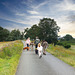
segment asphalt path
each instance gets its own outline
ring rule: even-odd
[[[75,75],[75,68],[74,68],[60,60],[49,53],[46,54],[48,55],[43,55],[41,59],[39,59],[39,56],[35,54],[34,48],[35,49],[34,47],[33,50],[31,48],[30,51],[24,50],[23,51],[21,56],[19,62],[16,73],[15,75]],[[24,40],[23,43],[25,43]],[[24,46],[25,48],[25,45]]]

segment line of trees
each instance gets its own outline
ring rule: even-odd
[[[60,27],[58,26],[57,25],[56,21],[54,19],[48,18],[43,18],[42,20],[41,18],[39,24],[36,24],[31,27],[32,28],[27,28],[24,30],[25,31],[21,33],[18,28],[17,30],[15,29],[10,32],[9,30],[8,30],[1,27],[0,28],[0,41],[10,41],[17,40],[30,37],[31,39],[35,39],[36,35],[37,36],[41,39],[39,40],[45,40],[49,42],[50,43],[56,43],[57,42],[58,34]],[[25,34],[25,35],[24,36],[24,34]]]
[[[20,40],[21,38],[21,40],[25,38],[27,39],[29,36],[32,40],[33,38],[34,40],[37,35],[40,39],[41,40],[45,40],[49,43],[54,43],[55,45],[58,41],[58,34],[60,27],[58,26],[57,25],[56,21],[54,19],[48,18],[44,18],[39,20],[41,21],[37,24],[31,26],[31,28],[27,28],[23,30],[25,31],[21,33],[18,28],[17,30],[15,29],[10,32],[9,30],[8,30],[1,27],[0,28],[0,41],[7,41]],[[61,41],[68,41],[74,38],[70,35],[68,35],[64,36],[64,37],[59,40]]]
[[[0,28],[0,41],[12,41],[21,39],[25,38],[23,37],[24,35],[23,31],[22,33],[21,33],[18,28],[17,30],[15,29],[10,32],[9,30],[8,30],[1,27]]]

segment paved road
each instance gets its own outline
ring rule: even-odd
[[[75,68],[72,67],[66,64],[57,58],[52,55],[48,53],[47,53],[46,57],[44,54],[43,56],[40,60],[38,56],[38,55],[35,54],[35,52],[30,50],[31,51],[25,51],[25,49],[22,53],[19,63],[17,70],[16,75],[75,75]]]

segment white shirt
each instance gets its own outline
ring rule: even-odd
[[[39,50],[37,51],[42,51],[43,47],[41,46],[36,48]]]

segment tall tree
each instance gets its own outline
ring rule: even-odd
[[[21,38],[19,39],[23,40],[24,38],[24,32],[21,33]]]
[[[40,29],[40,35],[38,36],[42,39],[45,39],[46,40],[50,43],[56,43],[57,41],[58,33],[60,28],[61,27],[57,26],[56,21],[53,20],[55,19],[48,18],[45,18],[41,19],[38,25]]]
[[[23,36],[27,39],[29,36],[29,32],[28,34],[29,28],[25,28],[24,31],[25,35]]]
[[[0,41],[6,41],[10,33],[7,29],[2,29],[4,28],[0,27]]]

